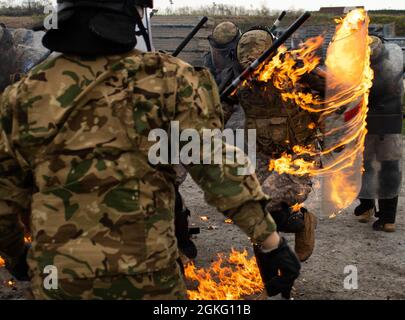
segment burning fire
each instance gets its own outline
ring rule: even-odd
[[[312,123],[307,127],[318,132],[318,140],[312,144],[304,146],[299,145],[292,147],[292,153],[285,153],[278,159],[270,159],[269,170],[294,175],[302,176],[307,175],[324,177],[325,198],[330,202],[329,212],[342,210],[352,203],[357,196],[362,167],[362,154],[366,132],[366,120],[368,109],[368,94],[372,85],[373,73],[370,67],[370,53],[368,31],[369,19],[365,10],[357,9],[350,12],[345,18],[337,20],[338,25],[333,39],[329,46],[325,63],[326,71],[319,69],[320,58],[315,54],[324,41],[323,37],[312,38],[305,42],[299,49],[288,51],[285,47],[280,49],[277,55],[269,62],[264,64],[254,77],[263,82],[271,82],[279,91],[283,100],[311,113],[319,119],[318,123]],[[306,85],[300,83],[302,76],[311,72],[326,75],[326,95],[324,99],[310,91]],[[318,166],[314,158],[321,159],[322,165]]]
[[[188,290],[188,296],[190,300],[238,300],[250,296],[261,293],[264,287],[261,278],[259,270],[254,257],[249,258],[247,250],[240,252],[232,249],[229,257],[225,258],[223,254],[219,254],[217,260],[213,262],[208,269],[197,269],[194,264],[187,265],[185,271],[186,279],[190,281],[194,281],[198,282],[198,287],[194,290]]]
[[[25,235],[24,240],[27,243],[31,243],[32,241],[32,240],[31,236],[26,236]],[[0,255],[0,268],[5,266],[5,261]]]
[[[298,212],[302,209],[304,205],[301,203],[302,204],[298,203],[294,205],[291,207],[291,210],[294,212]]]

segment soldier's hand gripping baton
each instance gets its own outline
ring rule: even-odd
[[[198,24],[191,32],[182,42],[178,47],[173,53],[172,56],[177,57],[181,52],[188,44],[202,27],[205,25],[208,20],[208,17],[204,16]]]
[[[270,28],[270,32],[273,33],[279,26],[281,22],[286,15],[286,11],[282,11],[278,18],[277,19],[274,23],[272,27]]]
[[[279,38],[275,40],[271,46],[255,61],[238,76],[221,94],[221,100],[226,99],[230,94],[236,90],[243,81],[249,78],[252,73],[276,51],[281,45],[285,43],[290,36],[307,20],[308,20],[311,15],[309,12],[306,12],[298,18]]]

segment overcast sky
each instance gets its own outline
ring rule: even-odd
[[[366,7],[366,9],[405,9],[405,0],[365,0],[361,1],[355,0],[253,0],[249,1],[243,0],[219,0],[215,1],[189,0],[172,0],[173,4],[173,8],[185,6],[189,6],[198,7],[202,5],[209,5],[213,2],[224,4],[252,7],[261,7],[262,4],[266,5],[269,9],[279,10],[284,9],[292,9],[290,8],[300,9],[317,10],[323,6],[351,6],[362,5]],[[170,0],[154,0],[156,9],[170,7]]]

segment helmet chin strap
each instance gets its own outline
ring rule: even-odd
[[[136,6],[135,15],[136,22],[138,26],[140,34],[143,36],[147,49],[148,52],[152,51],[152,48],[150,38],[148,32],[143,23],[142,19],[144,15],[145,12],[144,7],[138,6]]]

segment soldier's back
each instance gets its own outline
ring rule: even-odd
[[[34,276],[34,293],[40,296],[44,268],[48,265],[57,266],[59,281],[83,281],[83,293],[78,292],[76,297],[91,297],[89,279],[120,277],[123,283],[138,283],[138,287],[130,285],[135,291],[154,284],[126,278],[154,273],[168,294],[172,292],[178,272],[176,264],[177,253],[173,224],[174,190],[173,185],[174,173],[169,166],[163,170],[158,166],[152,166],[148,160],[148,151],[155,142],[148,141],[149,132],[156,128],[168,129],[171,118],[179,110],[177,104],[179,84],[187,82],[186,73],[193,77],[193,68],[177,59],[160,53],[142,53],[135,51],[125,55],[88,59],[62,55],[46,61],[38,66],[25,78],[5,92],[7,120],[12,124],[12,129],[7,132],[10,142],[18,154],[19,163],[27,172],[32,172],[35,186],[31,202],[32,212],[31,224],[33,241],[29,263]],[[158,272],[165,274],[161,280]]]

